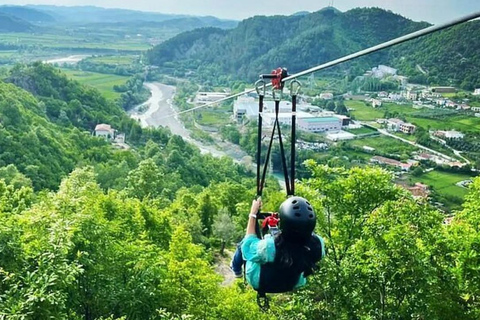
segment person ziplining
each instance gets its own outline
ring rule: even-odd
[[[294,79],[291,84],[292,108],[292,117],[290,167],[290,175],[288,172],[280,125],[278,118],[280,101],[284,85],[283,79],[289,76],[286,68],[278,68],[269,75],[262,75],[260,80],[256,82],[256,89],[259,96],[259,111],[257,139],[257,197],[252,203],[245,236],[236,251],[231,263],[231,268],[237,278],[242,276],[242,265],[245,279],[257,292],[257,303],[264,310],[268,309],[269,305],[266,293],[282,293],[291,291],[305,285],[307,277],[313,274],[317,267],[316,265],[325,255],[325,247],[323,238],[313,233],[316,223],[316,215],[312,205],[304,198],[295,196],[295,151],[296,129],[296,101],[300,86],[300,82]],[[262,204],[261,197],[263,192],[268,164],[276,131],[278,131],[278,137],[287,194],[287,199],[279,206],[278,217],[273,213],[260,213]],[[273,89],[272,94],[275,104],[275,118],[262,173],[260,168],[262,139],[262,120],[266,83],[263,79],[271,79]],[[260,219],[264,219],[262,227],[263,235],[257,223]]]

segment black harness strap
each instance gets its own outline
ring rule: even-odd
[[[292,115],[291,138],[291,160],[290,177],[291,181],[290,192],[289,194],[287,189],[287,195],[295,195],[295,161],[296,153],[295,155],[296,147],[296,112],[297,96],[299,92],[301,85],[301,83],[296,79],[291,82],[290,86],[290,90],[292,99]]]

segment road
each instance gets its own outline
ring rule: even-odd
[[[417,142],[410,141],[406,139],[399,137],[390,133],[386,130],[382,129],[378,129],[378,133],[379,131],[380,133],[404,142],[424,150],[428,151],[449,161],[457,161],[457,159],[455,159],[449,156],[437,151],[424,146],[416,143]]]
[[[247,154],[241,150],[238,146],[230,143],[217,141],[216,146],[208,145],[196,140],[190,138],[190,132],[176,116],[168,116],[175,113],[176,111],[172,103],[176,87],[163,84],[156,82],[152,83],[143,83],[151,92],[151,98],[143,104],[136,107],[129,112],[131,118],[138,119],[141,123],[142,127],[149,127],[147,126],[157,127],[162,126],[170,128],[172,133],[181,136],[186,140],[194,144],[200,149],[202,153],[209,153],[217,157],[228,156],[238,163],[243,161]],[[148,109],[143,113],[138,111],[144,108]]]

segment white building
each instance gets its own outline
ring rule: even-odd
[[[382,101],[377,99],[372,99],[372,107],[374,108],[381,107],[382,105]]]
[[[195,98],[195,102],[198,104],[204,104],[222,99],[227,97],[229,93],[221,92],[198,92]]]
[[[471,110],[475,112],[480,112],[480,107],[471,107]]]
[[[407,123],[397,118],[387,119],[387,129],[391,131],[407,133],[405,134],[411,134],[415,132],[416,128],[416,126],[410,123]]]
[[[445,132],[445,136],[446,138],[459,139],[463,139],[465,135],[463,133],[453,130],[449,131],[447,131]]]
[[[280,112],[278,115],[278,119],[280,124],[282,125],[286,125],[291,126],[292,124],[292,114],[290,109],[290,112]],[[273,112],[264,112],[263,115],[263,124],[266,126],[273,126],[275,121],[275,113]],[[314,116],[309,113],[308,113],[301,111],[297,111],[296,115],[296,119],[299,124],[301,119],[305,119],[314,118]]]
[[[337,131],[341,130],[342,126],[341,119],[334,117],[310,117],[306,118],[302,118],[298,119],[298,128],[301,130],[318,133],[320,132]]]
[[[233,110],[234,120],[238,123],[242,122],[243,117],[250,119],[254,119],[258,118],[258,109],[259,107],[258,102],[255,98],[248,96],[241,96],[236,99],[234,103]],[[265,101],[263,110],[265,117],[270,117],[269,114],[274,114],[275,110],[275,101]],[[291,115],[292,107],[291,102],[287,101],[280,101],[279,113],[289,113],[291,119]],[[297,119],[299,114],[305,116],[306,112],[297,111]],[[297,105],[297,110],[303,109],[303,105]]]
[[[321,93],[319,96],[320,99],[329,100],[333,99],[333,93]]]
[[[480,88],[476,88],[474,91],[473,95],[480,95]]]
[[[374,67],[372,70],[372,75],[377,78],[383,78],[389,76],[393,76],[397,74],[397,69],[392,68],[384,65],[379,65],[378,67]]]
[[[333,141],[350,140],[355,138],[355,135],[351,133],[345,131],[341,131],[340,129],[340,131],[328,133],[326,137],[327,140]]]
[[[113,128],[110,125],[106,124],[97,124],[95,128],[95,136],[99,137],[103,137],[108,140],[113,139],[115,136],[115,132]]]

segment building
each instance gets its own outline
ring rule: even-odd
[[[397,74],[397,69],[392,68],[384,65],[379,65],[378,67],[374,67],[371,72],[372,76],[378,78],[383,78],[389,76],[393,76]]]
[[[480,112],[480,107],[471,107],[471,110],[475,112]]]
[[[229,93],[223,92],[198,92],[195,98],[195,102],[198,104],[204,104],[222,99],[227,97]]]
[[[355,138],[355,135],[351,133],[344,131],[341,130],[336,132],[331,132],[326,135],[326,139],[333,141],[350,140]]]
[[[333,93],[321,93],[319,96],[320,99],[329,100],[333,99]]]
[[[334,117],[315,117],[311,116],[313,117],[298,118],[298,128],[301,130],[317,133],[332,131],[340,131],[342,127],[342,123],[340,118]]]
[[[416,126],[410,123],[401,123],[400,126],[400,131],[407,134],[413,134],[415,131],[416,130]]]
[[[283,125],[291,126],[292,124],[292,113],[290,109],[290,112],[280,112],[278,115],[278,119],[280,124]],[[273,126],[275,122],[275,113],[273,112],[263,112],[263,124],[266,126]],[[301,111],[297,111],[296,114],[296,120],[299,124],[299,128],[300,126],[300,121],[302,120],[314,118],[312,114]]]
[[[480,95],[480,88],[476,88],[474,91],[473,95]]]
[[[406,164],[396,160],[380,156],[375,156],[371,158],[370,162],[378,164],[382,164],[392,166],[400,169],[403,171],[408,171],[413,165],[413,163],[406,163]]]
[[[408,90],[406,94],[406,98],[413,101],[418,100],[419,95],[418,92],[410,90]]]
[[[414,198],[426,198],[429,196],[430,192],[429,188],[427,185],[417,182],[414,186],[405,188],[413,195]]]
[[[387,123],[387,128],[389,131],[393,131],[395,132],[400,131],[400,125],[405,122],[397,118],[390,118],[392,119],[387,119],[386,125]]]
[[[480,113],[475,113],[474,116],[476,117],[480,117]]]
[[[95,128],[95,136],[100,137],[102,137],[108,140],[116,138],[115,137],[115,132],[113,128],[110,125],[106,124],[97,124]]]
[[[439,130],[434,132],[434,136],[441,137],[439,138],[456,139],[463,139],[465,135],[462,133],[454,130],[446,131]]]
[[[372,99],[372,107],[374,108],[381,107],[382,105],[382,101],[377,99]]]
[[[430,89],[432,93],[454,93],[456,92],[456,88],[454,87],[438,86],[440,87],[431,87]]]
[[[340,119],[342,127],[346,127],[349,126],[351,119],[350,117],[343,115],[338,115],[336,114],[333,116],[339,119]]]
[[[368,146],[364,146],[361,148],[365,151],[370,152],[368,153],[373,153],[375,150],[376,149]]]
[[[390,131],[398,132],[402,132],[407,134],[411,134],[415,132],[416,128],[416,126],[410,123],[407,123],[399,119],[395,118],[392,118],[387,120],[387,129]]]

